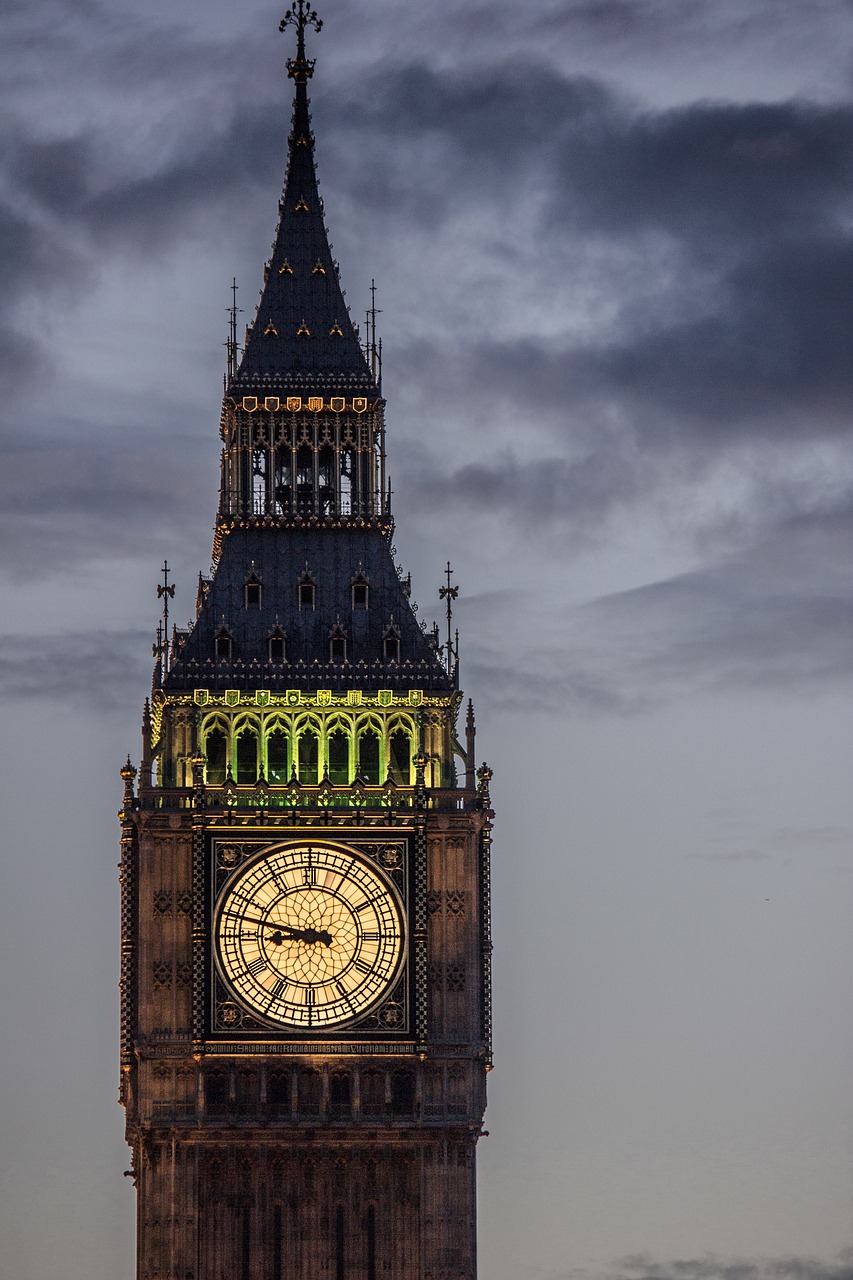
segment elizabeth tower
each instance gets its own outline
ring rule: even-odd
[[[345,304],[318,194],[307,94],[306,28],[321,28],[315,12],[297,0],[280,25],[295,28],[296,56],[287,62],[294,93],[287,170],[275,238],[256,315],[239,350],[234,309],[221,423],[221,482],[211,578],[199,577],[195,623],[160,635],[151,701],[145,704],[140,776],[127,764],[122,822],[122,1094],[138,1199],[137,1276],[141,1280],[472,1280],[476,1275],[475,1160],[490,1062],[489,769],[475,769],[473,712],[469,702],[459,731],[458,649],[450,630],[451,576],[442,592],[449,613],[446,643],[420,625],[393,552],[382,393],[373,323],[363,349]]]

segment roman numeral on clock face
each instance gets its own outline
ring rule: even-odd
[[[254,976],[255,976],[267,967],[267,961],[262,957],[258,957],[247,966],[247,972]]]

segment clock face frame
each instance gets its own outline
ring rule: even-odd
[[[406,956],[406,913],[399,885],[405,888],[405,859],[402,847],[352,845],[305,839],[240,846],[239,854],[229,846],[214,859],[220,869],[212,916],[213,967],[226,996],[225,1022],[239,1022],[242,1031],[269,1029],[281,1033],[314,1034],[361,1027],[388,997],[399,980]],[[389,1018],[402,1017],[402,1006],[391,1003],[374,1029],[403,1030],[387,1023]],[[221,871],[230,856],[237,864],[230,873]],[[382,859],[400,864],[386,871]]]

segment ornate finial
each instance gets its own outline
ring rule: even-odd
[[[440,588],[438,596],[446,602],[447,640],[445,652],[445,658],[448,672],[452,674],[454,662],[458,662],[458,630],[457,633],[457,643],[455,651],[453,646],[452,623],[452,602],[458,598],[459,592],[458,586],[451,585],[451,579],[453,571],[448,560],[445,573],[447,585]]]
[[[297,55],[295,59],[288,59],[287,63],[288,75],[298,83],[305,83],[313,74],[315,60],[306,60],[304,37],[306,26],[313,26],[318,33],[322,27],[322,21],[312,7],[303,0],[294,0],[281,22],[279,28],[280,32],[284,32],[289,25],[295,25],[297,32]]]
[[[157,592],[158,598],[163,600],[163,611],[162,635],[158,626],[158,641],[154,651],[159,660],[163,660],[164,669],[168,664],[168,600],[174,598],[175,590],[175,584],[169,584],[169,570],[168,563],[164,560],[163,573],[163,583],[157,585]]]

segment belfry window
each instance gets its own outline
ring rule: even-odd
[[[402,729],[395,729],[390,736],[389,744],[390,752],[389,771],[392,781],[397,784],[406,786],[410,785],[411,745],[409,735]]]
[[[214,729],[207,735],[205,747],[206,763],[206,782],[211,785],[221,785],[225,782],[227,759],[227,742],[225,733],[220,729]]]
[[[349,737],[342,729],[338,728],[331,733],[328,739],[328,768],[329,780],[334,786],[349,785]]]
[[[318,779],[318,737],[312,729],[306,729],[298,739],[298,778],[300,783],[307,785],[317,785]]]
[[[282,729],[275,729],[267,739],[267,776],[270,783],[276,785],[285,785],[289,779],[289,766],[288,737]]]
[[[358,773],[365,782],[372,785],[377,785],[380,780],[380,738],[373,730],[367,730],[360,736],[358,746]]]
[[[258,739],[256,733],[251,729],[247,727],[238,734],[236,745],[236,782],[240,784],[254,783],[258,776]]]

